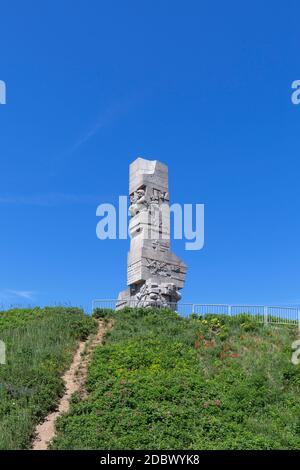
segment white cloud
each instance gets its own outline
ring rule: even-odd
[[[56,159],[64,159],[70,157],[83,145],[99,133],[102,129],[111,125],[125,116],[136,106],[141,104],[148,95],[151,90],[143,89],[119,98],[109,104],[106,108],[102,110],[93,124],[91,124],[75,143],[67,150]]]
[[[19,299],[32,300],[36,294],[36,292],[27,290],[20,290],[8,289],[4,289],[0,291],[0,299],[4,301],[11,301],[17,298]]]
[[[5,205],[25,205],[45,207],[56,206],[60,205],[85,204],[98,204],[99,200],[100,199],[93,195],[82,195],[62,193],[46,193],[44,194],[22,195],[10,194],[0,195],[0,204]]]
[[[35,293],[34,291],[15,290],[14,290],[8,290],[7,292],[14,296],[22,298],[31,300],[34,297]]]

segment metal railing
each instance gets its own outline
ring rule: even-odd
[[[300,331],[300,309],[295,307],[270,306],[256,305],[239,305],[217,304],[204,304],[182,303],[180,302],[176,304],[169,304],[168,306],[182,316],[187,317],[192,314],[196,314],[200,316],[204,316],[209,314],[218,315],[226,315],[233,316],[242,315],[247,315],[253,319],[253,320],[266,325],[269,324],[275,324],[298,325]],[[92,303],[92,312],[97,308],[104,308],[115,309],[118,302],[116,299],[95,299]],[[138,301],[132,300],[126,305],[134,309],[140,307]],[[161,306],[154,303],[153,307],[159,307]]]

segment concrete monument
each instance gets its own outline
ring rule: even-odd
[[[129,211],[131,215],[129,230],[131,237],[130,250],[128,254],[127,289],[119,294],[118,301],[116,308],[120,309],[127,305],[134,307],[149,307],[154,306],[175,308],[181,297],[179,291],[184,285],[185,276],[187,269],[186,265],[170,251],[170,216],[168,178],[168,167],[160,162],[137,158],[130,166],[130,179],[129,183],[130,203]]]

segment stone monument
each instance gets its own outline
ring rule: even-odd
[[[160,162],[137,158],[130,166],[130,179],[129,183],[130,205],[129,210],[131,217],[129,224],[129,230],[131,238],[130,250],[128,254],[127,289],[119,294],[116,310],[126,306],[137,307],[149,307],[154,306],[171,308],[176,310],[177,303],[181,297],[179,291],[184,285],[185,276],[187,269],[186,265],[175,255],[170,250],[170,216],[168,178],[168,167]]]

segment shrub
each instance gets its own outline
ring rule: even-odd
[[[93,310],[92,317],[96,318],[97,319],[101,319],[111,317],[116,312],[112,309],[108,308],[97,308]]]

